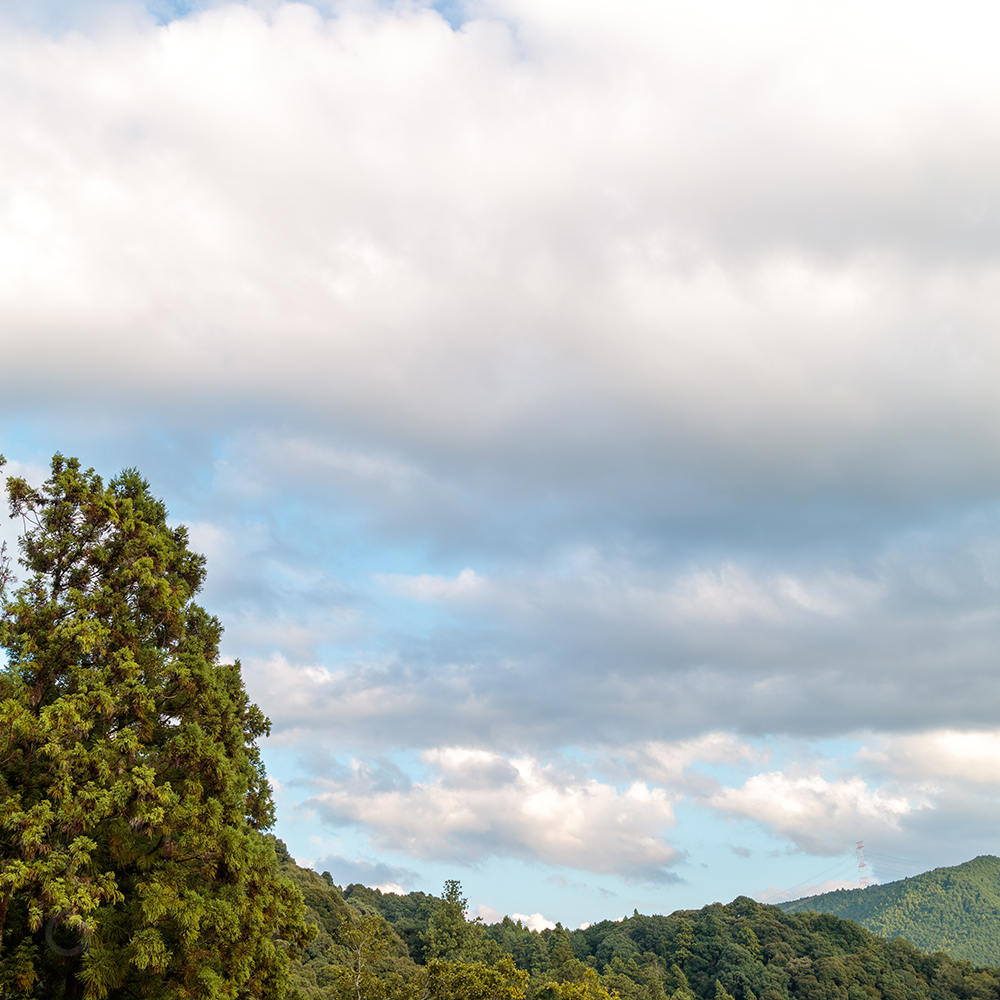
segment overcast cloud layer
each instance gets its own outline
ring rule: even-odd
[[[710,893],[777,892],[865,839],[915,866],[954,863],[995,847],[1000,690],[994,680],[1000,627],[1000,67],[994,54],[1000,16],[986,4],[470,2],[466,4],[77,4],[52,0],[27,12],[0,5],[0,336],[3,340],[0,450],[34,478],[57,447],[111,472],[138,463],[210,559],[205,603],[227,623],[226,654],[242,658],[249,688],[271,717],[282,836],[342,879],[434,889],[441,871],[467,871],[474,901],[547,919],[597,919],[616,885],[646,886],[651,907],[702,904]]]

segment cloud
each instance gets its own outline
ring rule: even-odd
[[[670,783],[688,753],[722,761],[755,752],[726,730],[829,735],[864,730],[986,724],[1000,707],[990,680],[1000,621],[993,610],[1000,591],[980,525],[940,535],[932,552],[921,543],[894,542],[868,554],[856,573],[803,573],[729,565],[720,569],[648,562],[588,549],[517,559],[507,572],[463,568],[451,574],[375,575],[367,591],[354,596],[313,574],[330,598],[313,604],[324,631],[311,632],[309,600],[294,604],[289,586],[289,614],[254,617],[238,606],[227,649],[258,648],[269,635],[288,652],[246,659],[256,694],[268,700],[279,733],[326,728],[329,716],[339,717],[347,742],[370,738],[417,746],[443,740],[473,746],[488,732],[491,745],[513,752],[520,745],[548,751],[587,735],[589,746],[644,748],[643,776]],[[323,638],[336,638],[338,626],[346,637],[379,634],[378,646],[317,650]],[[724,584],[725,601],[702,583]],[[685,738],[702,741],[682,750]]]
[[[547,877],[546,881],[561,888],[586,889],[586,883],[574,882],[569,881],[564,875],[558,873],[554,873]]]
[[[159,25],[150,17],[50,36],[12,26],[0,42],[4,221],[0,229],[7,417],[24,421],[39,407],[68,434],[126,435],[144,421],[224,442],[193,472],[186,448],[171,463],[178,491],[199,501],[193,536],[211,555],[208,597],[227,622],[227,655],[242,655],[283,736],[323,728],[323,712],[338,712],[347,741],[475,744],[550,750],[586,734],[608,746],[734,728],[756,733],[984,725],[1000,708],[985,688],[997,639],[998,461],[995,226],[988,211],[997,187],[993,54],[921,11],[896,19],[887,3],[857,32],[858,11],[801,13],[779,1],[722,20],[674,3],[568,13],[560,4],[489,3],[470,8],[460,31],[425,6],[218,4]]]
[[[842,889],[850,890],[859,888],[858,880],[830,879],[819,883],[797,886],[787,889],[777,886],[771,886],[754,895],[759,902],[774,905],[783,902],[822,894]]]
[[[687,571],[667,580],[647,574],[644,580],[635,567],[604,560],[599,552],[584,550],[574,554],[572,584],[576,599],[589,614],[607,617],[626,614],[651,628],[681,625],[694,629],[752,621],[769,623],[787,622],[804,613],[829,618],[842,618],[863,603],[878,598],[878,584],[855,577],[834,576],[812,581],[786,573],[763,575],[729,563],[718,568]],[[555,576],[533,580],[486,579],[465,567],[455,580],[427,575],[382,577],[381,581],[390,591],[422,601],[460,602],[491,597],[514,614],[535,611],[542,602],[564,599],[568,581]]]
[[[412,669],[391,656],[381,660],[373,658],[342,662],[333,671],[321,663],[293,663],[279,653],[266,658],[249,657],[242,663],[248,690],[272,719],[275,743],[286,745],[303,738],[329,738],[335,735],[338,741],[349,741],[357,745],[408,746],[425,742],[418,734],[440,712],[443,720],[456,704],[469,701],[468,684],[463,670],[442,668],[433,673],[425,668]],[[474,712],[467,712],[460,724],[464,731],[473,721]]]
[[[637,770],[642,776],[659,784],[674,788],[689,787],[698,780],[688,772],[696,765],[751,763],[762,762],[767,759],[768,751],[750,744],[731,733],[709,732],[695,738],[672,743],[656,741],[624,748],[619,752],[621,759]]]
[[[780,772],[767,772],[750,777],[741,787],[721,789],[708,797],[707,804],[725,814],[748,818],[769,827],[779,836],[790,840],[802,850],[812,854],[835,855],[842,853],[856,839],[858,830],[866,830],[871,835],[899,830],[901,822],[916,810],[927,808],[931,805],[924,797],[912,798],[871,787],[859,776],[829,780],[819,775],[791,775]]]
[[[483,581],[471,568],[465,568],[453,579],[427,574],[421,574],[417,576],[383,576],[378,579],[387,589],[397,594],[422,601],[453,600],[461,600],[473,597],[482,589]]]
[[[311,867],[320,872],[329,871],[335,884],[345,886],[356,883],[403,895],[419,878],[418,873],[408,868],[388,864],[357,859],[349,859],[339,855],[328,855],[314,862]]]
[[[109,471],[138,463],[210,558],[205,603],[226,622],[225,655],[242,656],[249,689],[275,722],[275,743],[298,744],[308,772],[328,771],[313,804],[329,821],[363,826],[379,846],[472,863],[500,854],[642,879],[665,878],[679,848],[662,839],[681,795],[822,854],[870,829],[887,842],[956,851],[994,842],[1000,578],[997,196],[1000,190],[995,12],[963,2],[950,17],[892,2],[858,5],[585,3],[490,1],[466,6],[458,28],[425,4],[227,4],[42,3],[1,9],[0,315],[6,379],[0,405],[3,450],[32,468],[58,445]],[[763,734],[861,738],[865,750],[830,777],[770,757]],[[339,770],[329,756],[375,758],[399,748],[425,750],[430,777],[411,780],[382,763]],[[592,758],[564,769],[544,763],[581,746]],[[404,885],[402,874],[370,872],[380,885]]]
[[[804,611],[830,617],[840,617],[864,598],[871,599],[873,587],[860,580],[832,580],[810,586],[807,582],[786,574],[763,580],[730,563],[714,571],[696,571],[677,581],[674,587],[673,599],[679,616],[699,624],[731,624],[747,618],[769,620],[787,619],[793,612]]]
[[[557,924],[538,912],[528,915],[513,912],[510,916],[513,921],[518,922],[530,930],[540,932],[547,929],[554,929]],[[501,922],[504,918],[503,914],[485,904],[480,904],[476,909],[475,915],[483,920],[487,924],[493,924]]]
[[[662,831],[675,823],[669,795],[638,781],[624,790],[526,758],[509,758],[484,750],[447,748],[425,751],[422,759],[435,775],[427,782],[396,781],[356,760],[347,774],[318,780],[320,791],[304,803],[332,826],[362,825],[377,849],[398,851],[424,860],[451,860],[468,864],[493,856],[515,857],[649,882],[677,880],[666,868],[678,859],[678,851],[662,839]]]
[[[483,923],[489,925],[502,922],[504,915],[486,904],[478,904],[474,912],[474,917],[481,919]]]
[[[937,730],[923,733],[882,737],[872,746],[863,748],[858,755],[860,760],[869,762],[881,772],[897,778],[919,779],[944,778],[957,779],[976,785],[1000,785],[1000,731],[975,731]]]
[[[530,930],[539,932],[549,929],[555,929],[556,923],[543,916],[539,911],[529,915],[517,913],[510,915],[515,922],[519,922]]]
[[[709,482],[837,488],[962,495],[987,480],[996,448],[994,226],[984,206],[995,196],[999,150],[991,140],[993,57],[922,12],[866,19],[862,40],[853,14],[798,13],[781,1],[730,19],[642,1],[578,18],[559,5],[481,4],[458,32],[429,7],[331,4],[329,18],[307,5],[219,6],[156,26],[147,22],[50,38],[12,29],[4,35],[4,192],[8,212],[0,250],[8,274],[0,309],[10,335],[8,408],[30,404],[43,384],[115,388],[119,406],[168,406],[180,386],[192,410],[288,418],[318,429],[349,428],[361,439],[452,467],[483,457],[510,484],[517,470],[561,491],[574,481],[618,483],[622,492],[667,465]]]

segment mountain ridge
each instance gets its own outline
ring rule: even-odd
[[[601,921],[586,928],[533,931],[508,918],[489,926],[465,918],[460,882],[447,883],[444,897],[416,892],[397,897],[360,885],[336,886],[329,874],[298,868],[279,840],[275,845],[283,871],[304,893],[308,921],[317,926],[318,936],[292,961],[293,1000],[358,1000],[357,977],[368,977],[363,996],[383,1000],[566,1000],[1000,1000],[1000,968],[978,967],[940,951],[929,955],[902,938],[887,941],[849,919],[808,909],[793,913],[740,896],[728,904],[714,903],[700,909]],[[362,963],[359,942],[364,932],[371,944]]]
[[[992,855],[981,855],[960,865],[941,867],[890,883],[849,890],[844,889],[778,904],[782,911],[790,914],[814,911],[853,920],[879,936],[889,938],[902,937],[924,951],[944,951],[952,957],[981,965],[1000,966],[1000,858]]]

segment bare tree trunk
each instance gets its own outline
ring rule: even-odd
[[[78,1000],[82,995],[81,985],[75,973],[79,967],[79,959],[75,957],[70,959],[65,982],[63,1000]]]
[[[3,937],[9,901],[11,894],[9,889],[3,896],[0,902],[0,954],[2,954],[3,948]]]

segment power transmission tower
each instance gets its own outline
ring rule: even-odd
[[[865,856],[863,841],[856,841],[856,853],[858,865],[859,877],[859,884],[862,889],[867,888],[870,883],[869,871]]]

